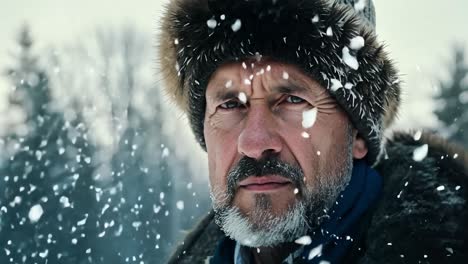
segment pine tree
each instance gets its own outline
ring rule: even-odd
[[[173,248],[165,242],[172,241],[174,224],[172,216],[174,212],[173,191],[173,185],[170,179],[170,169],[162,156],[163,148],[154,148],[149,151],[151,135],[159,138],[161,135],[151,134],[153,125],[143,118],[133,107],[129,106],[128,117],[130,124],[123,134],[112,163],[114,188],[103,195],[104,201],[110,205],[106,213],[102,215],[101,219],[106,222],[116,221],[113,227],[108,228],[108,232],[103,238],[107,245],[111,245],[113,252],[108,252],[103,255],[108,262],[113,262],[136,258],[147,263],[156,260],[160,261],[169,254]],[[114,258],[118,255],[119,259]]]
[[[109,130],[99,131],[94,126],[90,133],[105,135],[105,142],[96,158],[99,164],[96,174],[101,176],[96,182],[96,191],[97,209],[92,216],[96,218],[96,228],[99,230],[96,239],[97,246],[92,249],[94,263],[164,263],[184,236],[181,228],[188,229],[205,213],[210,201],[204,185],[202,190],[196,183],[192,186],[192,182],[195,174],[190,168],[188,160],[177,155],[176,146],[182,148],[177,133],[167,135],[166,125],[174,122],[174,113],[168,118],[160,89],[152,84],[147,72],[150,67],[150,41],[132,27],[125,27],[117,30],[103,28],[97,32],[90,46],[87,42],[79,43],[74,52],[61,53],[57,60],[60,75],[51,75],[54,84],[58,82],[72,90],[82,90],[82,83],[86,83],[92,95],[82,99],[81,105],[101,108],[99,121],[109,125]],[[87,68],[98,74],[80,75],[75,73]],[[95,123],[97,118],[93,115],[86,115],[87,123]],[[73,64],[59,62],[70,55]]]
[[[454,55],[453,64],[450,68],[449,75],[451,80],[445,81],[440,81],[440,93],[435,96],[436,101],[439,103],[439,106],[434,112],[438,119],[439,119],[443,126],[441,130],[450,140],[462,144],[468,149],[468,67],[465,56],[465,51],[463,47],[459,46],[454,49]]]
[[[95,203],[92,176],[92,156],[95,148],[88,143],[86,126],[82,122],[79,114],[74,120],[66,120],[63,113],[54,107],[51,89],[46,72],[38,63],[38,58],[33,55],[33,42],[29,29],[25,26],[19,34],[18,43],[20,51],[16,58],[17,64],[7,71],[7,76],[15,87],[10,97],[10,104],[22,109],[24,113],[26,131],[22,134],[13,132],[4,139],[7,143],[16,147],[8,160],[3,161],[0,170],[0,176],[4,182],[0,187],[0,243],[3,248],[0,254],[0,263],[93,263],[93,240],[96,235],[96,214],[91,213]]]

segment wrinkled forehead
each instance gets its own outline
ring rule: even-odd
[[[222,89],[241,90],[246,89],[252,85],[254,79],[261,78],[264,84],[268,84],[264,88],[268,90],[281,86],[295,88],[302,90],[306,90],[313,94],[319,94],[327,90],[313,78],[307,74],[296,65],[290,64],[267,58],[257,59],[259,58],[248,58],[248,59],[232,62],[225,63],[218,67],[210,77],[206,91],[207,94],[211,94],[217,90]]]

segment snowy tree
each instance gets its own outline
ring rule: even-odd
[[[466,61],[464,48],[460,46],[457,46],[454,51],[453,63],[449,69],[449,81],[440,81],[440,92],[434,97],[439,104],[439,106],[434,112],[443,125],[442,132],[449,137],[448,138],[461,144],[468,148],[468,65]]]
[[[189,163],[175,153],[178,135],[171,135],[166,132],[167,126],[174,122],[179,116],[167,111],[163,94],[152,78],[154,65],[151,42],[147,37],[131,26],[116,29],[99,29],[90,40],[83,38],[83,42],[60,53],[53,68],[60,68],[60,74],[54,75],[54,82],[59,86],[67,86],[75,96],[81,100],[80,104],[91,109],[86,121],[93,128],[90,134],[101,147],[99,157],[99,187],[102,191],[99,201],[98,227],[101,231],[98,237],[99,244],[107,245],[98,252],[103,263],[140,262],[151,263],[156,259],[162,263],[174,249],[178,241],[183,235],[181,228],[189,228],[206,212],[209,201],[208,193],[196,191],[199,185],[191,183],[195,173],[189,169]],[[84,74],[75,74],[82,70]]]
[[[115,220],[116,224],[111,233],[104,238],[111,245],[115,255],[119,255],[123,260],[136,258],[147,262],[156,259],[160,259],[167,255],[169,248],[160,242],[172,240],[174,229],[173,220],[168,214],[172,213],[171,205],[173,192],[172,187],[168,179],[170,172],[166,162],[162,157],[166,140],[162,132],[162,124],[163,120],[159,90],[143,80],[141,74],[147,65],[145,59],[149,57],[149,41],[140,33],[131,27],[125,27],[122,31],[98,30],[96,36],[98,48],[101,56],[93,58],[102,61],[100,71],[104,72],[101,82],[103,93],[110,103],[112,125],[117,132],[114,136],[116,147],[111,159],[112,191],[106,196],[112,206],[118,210],[110,210],[101,217],[105,221]],[[110,64],[111,61],[118,62],[119,66]],[[144,96],[153,100],[146,101]],[[144,92],[145,96],[140,95]]]
[[[47,59],[34,56],[33,42],[28,29],[23,29],[18,42],[19,52],[15,58],[16,64],[7,70],[6,76],[15,88],[11,92],[9,109],[19,109],[22,117],[1,141],[0,170],[0,240],[5,250],[0,252],[0,263],[142,263],[164,262],[184,235],[183,230],[190,229],[197,220],[206,213],[210,202],[205,181],[193,180],[202,171],[190,169],[194,166],[186,157],[185,146],[171,127],[182,117],[168,110],[160,88],[154,83],[151,41],[133,27],[129,26],[117,30],[100,29],[92,38],[63,49],[54,49]]]
[[[0,263],[93,263],[93,254],[89,249],[95,247],[92,238],[97,235],[95,214],[90,213],[95,207],[95,193],[92,177],[93,172],[92,157],[95,148],[87,141],[87,129],[79,114],[67,121],[61,111],[55,107],[47,73],[41,66],[37,57],[33,55],[33,42],[29,29],[25,26],[20,32],[18,40],[19,52],[15,58],[16,65],[7,70],[7,76],[15,87],[10,96],[10,104],[22,110],[25,118],[23,129],[10,132],[3,140],[12,147],[8,159],[1,162],[0,175],[3,182],[0,186],[1,195],[0,204],[0,243],[3,247],[0,253]]]

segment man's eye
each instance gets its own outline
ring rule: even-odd
[[[287,95],[286,102],[294,104],[299,104],[305,102],[305,100],[299,97],[291,95],[289,95],[288,97]]]
[[[220,105],[219,107],[223,109],[233,109],[238,108],[243,106],[243,104],[241,102],[232,100],[230,101],[228,101]]]

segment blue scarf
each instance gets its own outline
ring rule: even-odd
[[[319,264],[322,259],[333,264],[340,263],[349,252],[353,244],[361,239],[360,222],[364,215],[375,203],[378,199],[382,189],[382,177],[363,160],[355,160],[351,179],[345,190],[341,192],[335,204],[330,211],[330,217],[322,223],[320,228],[308,235],[312,238],[312,243],[303,247],[301,256],[293,261],[295,263]],[[226,237],[219,242],[214,255],[210,262],[211,264],[226,263],[233,263],[235,243],[236,242]],[[321,253],[313,258],[309,259],[309,255],[311,251],[320,247],[322,248]]]

